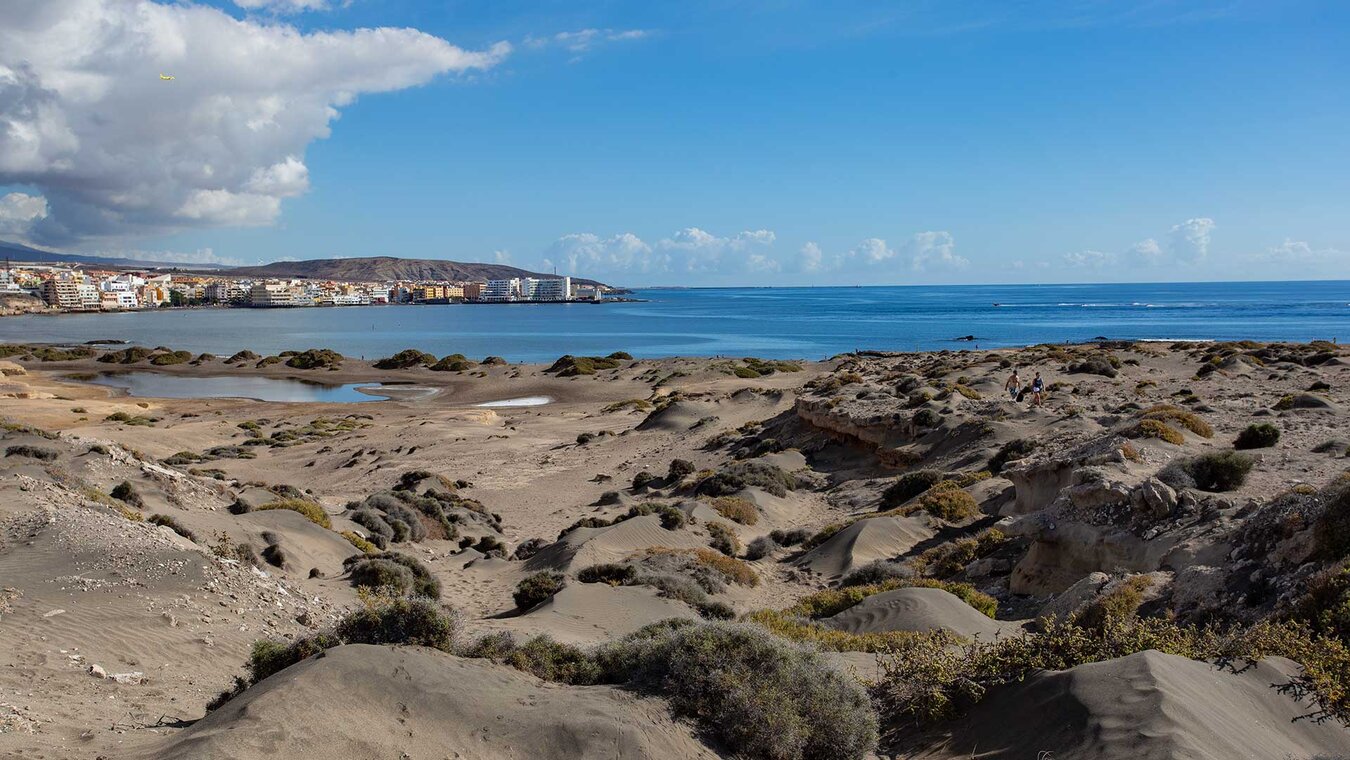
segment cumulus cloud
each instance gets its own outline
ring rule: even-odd
[[[147,0],[7,0],[0,4],[0,184],[35,186],[46,200],[47,214],[34,220],[27,234],[32,242],[59,247],[86,240],[166,233],[189,228],[269,224],[278,217],[282,200],[304,193],[309,185],[305,146],[328,135],[331,122],[360,95],[418,86],[439,75],[489,69],[511,52],[507,42],[474,52],[414,29],[385,28],[303,33],[289,25],[237,19],[210,6]],[[241,0],[244,7],[308,9],[327,4],[313,0]]]
[[[22,238],[26,239],[31,228],[38,221],[46,217],[48,213],[48,205],[45,198],[12,191],[0,198],[0,235]]]
[[[212,248],[207,247],[191,251],[121,249],[106,249],[87,252],[91,256],[129,259],[142,261],[207,265],[239,266],[243,264],[242,260],[217,255]]]
[[[651,245],[633,233],[623,233],[605,238],[593,233],[577,233],[566,235],[554,242],[546,253],[545,265],[555,264],[573,273],[595,272],[652,274],[661,273],[700,273],[776,272],[781,270],[781,263],[770,254],[777,235],[770,230],[749,230],[727,237],[719,236],[695,227],[688,227]]]
[[[1152,238],[1148,238],[1133,245],[1128,251],[1128,255],[1131,260],[1147,265],[1151,265],[1156,263],[1162,258],[1163,252],[1157,240]]]
[[[1263,255],[1256,257],[1261,262],[1286,266],[1302,266],[1321,265],[1333,263],[1350,263],[1350,253],[1333,248],[1315,248],[1307,242],[1286,239],[1282,244],[1268,248]]]
[[[1066,266],[1077,268],[1090,268],[1099,269],[1114,263],[1116,257],[1112,254],[1093,250],[1086,250],[1064,254],[1063,259]]]
[[[233,0],[236,5],[247,10],[262,10],[277,13],[296,13],[308,11],[326,10],[332,6],[329,0]]]
[[[969,261],[955,253],[955,244],[953,236],[947,231],[930,231],[919,233],[913,236],[906,246],[907,252],[911,259],[911,265],[914,270],[921,271],[932,269],[964,269],[969,266]]]
[[[639,40],[647,37],[651,34],[648,30],[636,29],[627,30],[587,28],[579,30],[559,32],[551,36],[525,38],[525,45],[534,48],[559,47],[577,55],[585,53],[603,44]]]
[[[915,272],[963,269],[969,265],[969,260],[956,254],[954,237],[947,231],[926,231],[914,235],[897,248],[893,248],[882,238],[867,238],[849,250],[831,255],[826,254],[816,242],[807,242],[799,252],[797,261],[799,272],[853,272],[880,269],[895,265],[906,266]]]
[[[1210,234],[1215,226],[1214,220],[1209,218],[1192,218],[1172,227],[1169,234],[1169,251],[1180,261],[1191,263],[1203,260],[1208,253],[1211,238]]]

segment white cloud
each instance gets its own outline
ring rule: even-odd
[[[748,230],[729,237],[718,236],[696,227],[689,227],[651,245],[632,233],[623,233],[606,238],[590,233],[567,234],[553,243],[547,252],[546,264],[555,263],[574,274],[601,273],[699,273],[775,272],[781,270],[781,263],[770,254],[777,235],[768,230]]]
[[[134,0],[5,0],[0,3],[0,183],[37,187],[49,209],[29,230],[33,242],[64,247],[83,240],[167,233],[193,227],[269,224],[280,214],[281,200],[304,193],[310,184],[303,156],[309,142],[327,137],[332,121],[360,95],[415,87],[443,74],[489,69],[512,51],[507,42],[473,52],[414,29],[385,28],[303,33],[286,24],[237,19],[205,5]],[[314,0],[243,0],[244,7],[305,9],[328,5]]]
[[[238,259],[216,255],[212,248],[206,247],[191,252],[162,250],[119,249],[106,249],[86,252],[90,256],[116,258],[156,262],[191,264],[207,264],[231,266],[238,266],[244,263]]]
[[[510,264],[512,257],[508,250],[497,250],[493,252],[493,259],[496,264]]]
[[[580,30],[560,32],[551,36],[543,37],[527,37],[525,43],[528,47],[541,48],[556,46],[578,55],[588,52],[601,44],[639,40],[650,36],[651,32],[647,30],[637,29],[626,30],[588,28]]]
[[[1129,258],[1146,265],[1151,265],[1156,263],[1162,258],[1163,252],[1157,240],[1149,238],[1135,244],[1129,249],[1128,254]]]
[[[945,231],[926,231],[914,235],[898,248],[893,248],[882,238],[867,238],[846,252],[828,255],[815,242],[809,242],[799,251],[797,261],[799,270],[805,272],[854,272],[881,269],[896,263],[906,265],[915,272],[965,269],[970,261],[956,254],[953,235]]]
[[[932,269],[965,269],[969,264],[968,260],[956,254],[954,238],[948,231],[928,231],[915,234],[906,246],[906,251],[911,257],[912,268],[917,271]]]
[[[1174,257],[1183,262],[1197,262],[1204,259],[1208,252],[1211,238],[1210,234],[1215,226],[1214,219],[1201,217],[1189,219],[1172,227],[1170,231],[1169,248]]]
[[[328,10],[332,5],[326,0],[234,0],[235,5],[248,10],[263,10],[278,13],[297,13],[305,11]]]
[[[16,192],[12,192],[0,197],[0,234],[27,240],[29,231],[36,222],[46,217],[48,213],[48,205],[45,197]]]
[[[1308,266],[1335,263],[1350,263],[1350,253],[1333,248],[1313,248],[1308,242],[1286,239],[1282,244],[1268,248],[1263,255],[1256,257],[1260,262],[1288,266]]]
[[[807,241],[798,252],[798,267],[800,271],[807,272],[818,272],[824,267],[824,255],[822,249],[817,243]]]
[[[1066,266],[1077,268],[1090,268],[1099,269],[1114,263],[1116,259],[1115,254],[1092,250],[1081,251],[1064,254],[1063,261]]]

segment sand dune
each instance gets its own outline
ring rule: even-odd
[[[684,603],[660,597],[651,588],[627,586],[614,587],[601,583],[579,583],[573,582],[553,597],[519,617],[510,619],[509,629],[522,636],[546,634],[557,640],[570,643],[592,643],[627,634],[651,623],[673,618],[698,619],[698,615]]]
[[[137,757],[167,760],[309,758],[460,758],[467,760],[595,758],[716,758],[682,725],[672,722],[660,700],[640,698],[610,687],[570,687],[548,684],[512,669],[477,660],[465,660],[428,649],[351,645],[332,649],[264,681],[161,746],[144,749]]]
[[[661,430],[675,432],[687,431],[703,418],[717,414],[717,404],[712,402],[690,401],[676,401],[653,413],[637,426],[637,430]]]
[[[561,570],[580,569],[596,564],[616,562],[652,546],[664,546],[674,548],[698,548],[705,543],[687,531],[670,531],[661,527],[659,516],[647,515],[625,520],[615,525],[601,528],[580,528],[570,532],[560,540],[542,550],[526,563],[529,570]]]
[[[1350,734],[1341,726],[1294,719],[1309,712],[1309,708],[1278,692],[1274,685],[1288,682],[1298,667],[1287,661],[1273,658],[1238,672],[1150,650],[1113,660],[1035,676],[1025,682],[995,690],[967,716],[953,725],[953,736],[944,748],[916,755],[923,758],[1091,758],[1095,760],[1212,760],[1350,757]]]
[[[803,555],[796,563],[814,572],[830,577],[838,576],[876,560],[892,558],[908,551],[922,541],[932,536],[933,532],[922,518],[906,517],[877,517],[858,521],[840,531],[820,545]]]
[[[944,629],[965,637],[988,640],[1017,631],[1017,625],[996,621],[979,612],[954,595],[944,590],[932,588],[902,588],[868,597],[858,604],[820,622],[828,627],[856,634],[892,631],[927,631]]]

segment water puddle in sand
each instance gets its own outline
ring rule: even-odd
[[[225,376],[181,376],[147,372],[104,372],[91,377],[77,376],[69,379],[120,389],[134,397],[171,398],[244,398],[267,402],[301,402],[354,403],[386,400],[395,393],[383,393],[388,389],[380,384],[362,383],[332,385],[291,379]]]
[[[530,396],[518,398],[486,402],[474,405],[477,407],[494,408],[529,407],[546,405],[552,402],[551,397],[545,396]]]

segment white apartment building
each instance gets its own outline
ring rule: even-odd
[[[250,306],[261,308],[314,306],[314,299],[305,293],[304,289],[281,283],[255,283],[250,290]]]
[[[571,291],[571,277],[560,278],[516,278],[493,280],[488,280],[481,292],[479,300],[493,302],[531,301],[529,302],[565,301],[570,299]]]

